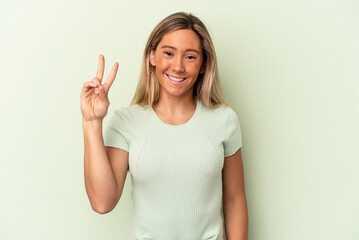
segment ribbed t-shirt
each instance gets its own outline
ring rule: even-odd
[[[198,99],[196,109],[191,118],[185,123],[177,126],[164,123],[157,115],[152,108],[147,109],[138,105],[134,105],[114,110],[107,127],[105,128],[104,145],[119,148],[129,152],[129,172],[131,176],[132,190],[131,194],[134,210],[128,233],[128,240],[222,240],[224,233],[223,221],[221,212],[222,196],[222,171],[225,157],[232,155],[242,146],[242,139],[238,116],[233,109],[223,104],[214,109],[208,108]]]

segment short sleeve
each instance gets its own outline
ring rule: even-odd
[[[104,146],[119,148],[128,152],[129,150],[129,142],[126,136],[128,132],[129,126],[129,122],[124,112],[119,109],[114,111],[105,129],[104,140]]]
[[[233,155],[242,145],[242,138],[240,125],[238,117],[236,113],[232,110],[229,115],[226,121],[225,133],[226,133],[224,141],[224,156],[227,157]]]

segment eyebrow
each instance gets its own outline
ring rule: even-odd
[[[166,48],[168,48],[176,50],[178,50],[174,47],[169,45],[165,45],[161,47],[161,49]],[[195,49],[187,49],[184,51],[188,52],[186,51],[193,51],[199,54],[201,53],[197,50]]]

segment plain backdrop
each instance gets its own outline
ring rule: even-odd
[[[0,0],[0,184],[0,240],[125,239],[132,212],[130,179],[128,175],[123,195],[114,211],[103,216],[92,211],[85,191],[83,171],[83,138],[80,105],[80,92],[85,81],[90,81],[96,74],[99,53],[105,55],[106,77],[114,62],[118,61],[120,65],[118,75],[110,91],[110,115],[115,109],[129,104],[137,84],[144,46],[151,31],[160,20],[177,11],[191,12],[202,19],[208,27],[216,47],[222,84],[226,97],[239,113],[243,140],[242,150],[249,215],[249,240],[359,240],[359,157],[358,153],[359,137],[359,96],[359,3],[355,0],[295,0],[169,1],[132,1],[108,0],[96,1]]]

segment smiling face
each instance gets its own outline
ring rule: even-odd
[[[152,66],[155,66],[156,70],[156,75],[160,85],[160,99],[164,97],[186,97],[193,98],[193,87],[199,74],[203,72],[201,68],[203,60],[203,55],[200,40],[196,33],[194,31],[187,29],[182,30],[176,30],[165,35],[164,36],[158,45],[155,51],[151,51],[150,58],[150,62]]]

